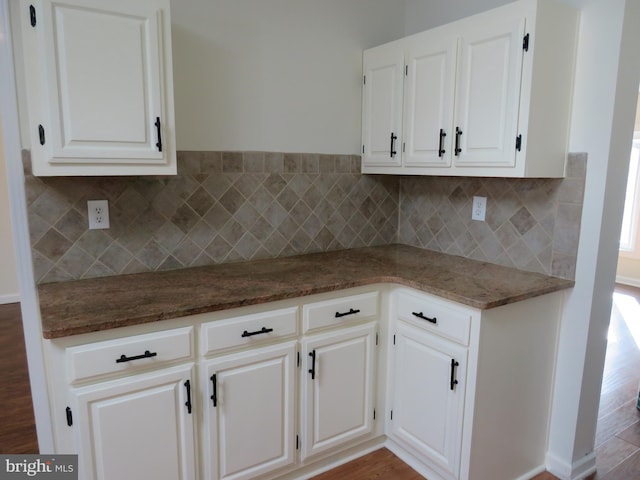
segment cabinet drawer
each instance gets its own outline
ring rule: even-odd
[[[404,291],[400,291],[397,295],[396,312],[398,317],[422,328],[465,345],[469,343],[470,324],[472,315],[470,311],[462,307],[457,307],[449,303]]]
[[[278,339],[298,335],[298,306],[284,309],[226,319],[207,323],[202,326],[203,348],[203,354],[206,355],[245,346],[264,343]]]
[[[162,365],[171,362],[191,359],[193,355],[193,327],[183,328],[145,334],[66,348],[67,366],[69,380],[72,384],[98,377],[120,373],[125,373]]]
[[[377,316],[378,312],[378,291],[362,294],[349,296],[308,304],[303,306],[303,334],[316,330],[340,325],[362,319]]]

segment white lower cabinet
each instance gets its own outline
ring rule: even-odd
[[[396,326],[393,353],[394,357],[393,374],[394,381],[390,405],[391,434],[402,446],[431,461],[433,466],[448,478],[458,478],[459,472],[467,357],[466,348],[427,332],[418,327],[399,321]]]
[[[144,478],[152,478],[156,480],[186,480],[196,478],[196,447],[194,439],[193,390],[193,363],[133,376],[71,390],[72,406],[68,411],[68,421],[71,425],[77,425],[75,432],[79,463],[79,478],[101,480]]]
[[[294,464],[296,457],[295,418],[297,342],[291,341],[281,344],[223,356],[205,363],[202,384],[207,386],[207,398],[204,407],[205,479],[245,479],[256,478],[267,473]]]
[[[373,420],[374,382],[376,322],[349,328],[345,328],[332,332],[305,337],[302,342],[302,356],[304,360],[303,375],[301,383],[303,436],[301,456],[303,460],[365,436],[373,432]]]
[[[389,355],[388,410],[386,429],[391,449],[430,480],[484,480],[530,478],[544,470],[548,423],[550,414],[557,336],[563,300],[562,292],[532,298],[486,310],[479,310],[408,288],[397,288],[391,293]]]
[[[45,341],[50,373],[57,453],[79,453],[80,478],[87,480],[150,478],[164,480],[289,480],[307,478],[358,455],[385,445],[429,480],[484,480],[530,478],[544,468],[559,320],[564,297],[561,291],[481,311],[413,289],[389,284],[353,289],[124,328]]]

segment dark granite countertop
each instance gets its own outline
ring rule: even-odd
[[[572,287],[573,281],[538,274],[403,245],[388,245],[280,258],[158,272],[134,274],[38,285],[38,290],[41,313],[43,336],[48,339],[262,303],[378,283],[394,283],[411,287],[479,309],[487,309]]]

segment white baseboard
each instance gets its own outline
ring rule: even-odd
[[[17,294],[13,295],[0,295],[0,304],[20,303],[20,296]]]
[[[570,464],[562,460],[550,453],[547,453],[546,460],[546,467],[547,471],[562,480],[582,480],[596,472],[596,460],[595,453],[593,452],[578,460]]]
[[[628,285],[634,287],[640,288],[640,279],[637,279],[632,277],[628,277],[620,275],[616,275],[616,283],[619,283],[624,285]]]
[[[514,480],[529,480],[546,471],[546,467],[544,466],[540,466],[536,468],[521,476]]]

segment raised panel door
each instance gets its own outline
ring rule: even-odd
[[[291,342],[224,356],[207,362],[204,381],[207,393],[205,412],[206,433],[204,451],[205,479],[245,479],[254,478],[272,471],[295,463],[295,436],[296,342]]]
[[[447,167],[451,165],[452,151],[452,129],[454,102],[457,46],[457,37],[444,35],[438,31],[437,33],[428,32],[413,39],[408,49],[407,60],[407,75],[405,87],[404,106],[405,122],[404,120],[405,144],[403,155],[403,164],[409,166],[430,166]]]
[[[99,0],[39,0],[35,5],[36,22],[34,27],[26,26],[26,73],[30,91],[29,99],[31,143],[34,175],[58,175],[175,173],[175,160],[169,7],[166,0],[145,0],[133,2],[119,0],[106,3]]]
[[[404,446],[437,467],[443,474],[456,479],[460,470],[460,460],[467,352],[465,348],[403,322],[397,322],[393,352],[393,388],[391,396],[391,436]]]
[[[303,431],[301,453],[303,459],[321,453],[350,441],[366,436],[373,431],[374,368],[375,364],[374,350],[375,346],[376,322],[325,334],[312,336],[303,339],[302,358],[302,421]]]
[[[189,364],[70,390],[73,401],[72,415],[79,458],[80,479],[107,480],[131,478],[152,478],[158,480],[190,480],[196,478],[196,464],[194,424],[192,398],[193,381],[192,376],[193,364]]]
[[[460,56],[458,72],[456,111],[454,122],[454,148],[458,145],[458,150],[454,151],[454,166],[459,167],[515,167],[516,157],[516,138],[518,134],[518,118],[522,69],[523,41],[525,22],[524,18],[503,18],[498,15],[493,21],[484,21],[483,24],[467,30],[460,37]]]
[[[363,57],[365,80],[363,91],[363,166],[401,166],[402,121],[404,78],[404,51],[401,44],[392,43],[366,51]]]

